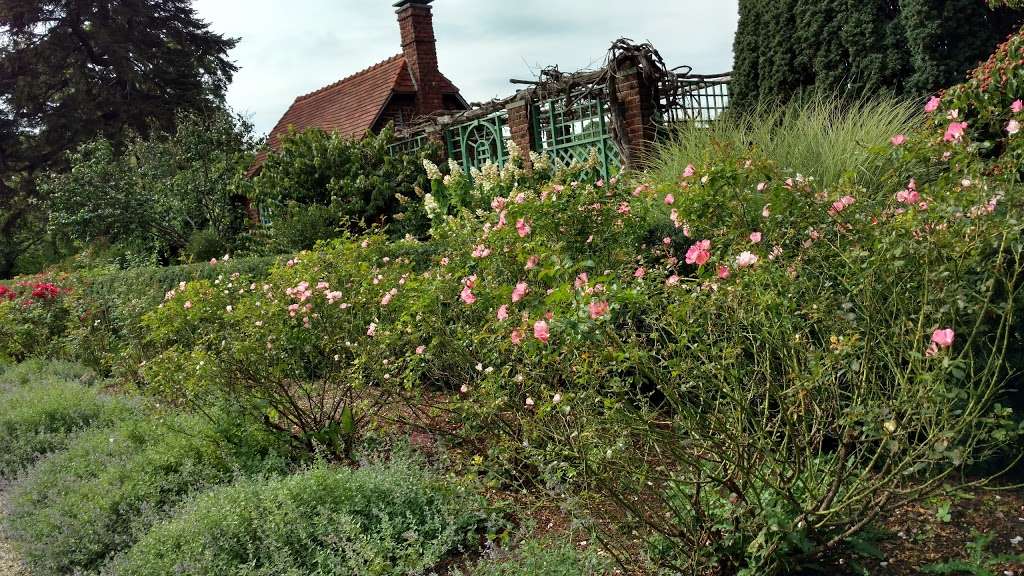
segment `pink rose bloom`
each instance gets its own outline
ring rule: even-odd
[[[1011,111],[1014,113],[1020,113],[1024,108],[1024,101],[1017,99],[1011,105]]]
[[[507,223],[507,210],[501,210],[499,214],[499,218],[498,223],[494,229],[499,229],[504,227]]]
[[[744,251],[736,258],[736,263],[739,268],[747,268],[755,265],[759,260],[758,256],[748,251]]]
[[[626,202],[621,202],[616,209],[619,214],[627,214],[631,211],[630,205]]]
[[[599,188],[603,187],[604,185],[605,184],[603,179],[599,179],[595,182],[595,186]]]
[[[750,234],[749,238],[751,243],[756,244],[762,242],[762,232],[756,231]]]
[[[525,269],[528,270],[534,269],[539,263],[539,257],[535,255],[531,255],[528,259]]]
[[[185,310],[191,309],[193,306],[194,305],[190,302],[192,301],[186,301],[183,306]]]
[[[685,178],[692,177],[695,173],[695,169],[693,165],[692,164],[688,164],[684,170],[683,175],[683,177],[687,177]]]
[[[673,194],[669,194],[668,193],[664,199],[664,203],[667,205],[671,205],[674,204],[674,198]]]
[[[1019,121],[1015,119],[1011,119],[1006,126],[1006,130],[1009,135],[1014,135],[1018,133],[1021,129],[1021,125]]]
[[[673,240],[669,237],[664,237],[662,243],[666,246],[671,245],[672,241]]]
[[[212,259],[208,263],[212,266],[214,266],[218,264],[218,260],[215,258],[210,258]]]
[[[769,218],[771,214],[770,208],[770,204],[766,204],[763,208],[761,213],[763,218]]]
[[[509,306],[506,304],[502,304],[497,311],[497,318],[500,322],[506,320],[509,316]]]
[[[932,342],[941,348],[948,348],[952,346],[955,338],[955,333],[953,329],[946,328],[948,329],[938,329],[933,332],[931,339]]]
[[[325,291],[329,290],[330,286],[329,283],[321,281],[317,284],[316,288],[321,291]]]
[[[589,311],[591,319],[595,320],[607,314],[609,310],[609,304],[603,300],[598,302],[593,302],[589,304]]]
[[[517,329],[512,332],[510,337],[512,342],[517,345],[521,344],[523,340],[524,336],[522,330]]]
[[[678,285],[680,281],[680,277],[674,273],[666,279],[666,286],[674,286]]]
[[[515,204],[520,204],[524,203],[526,198],[525,193],[520,192],[514,199]]]
[[[905,135],[901,134],[898,134],[893,136],[890,140],[890,142],[894,147],[898,147],[906,143],[907,139]]]
[[[477,300],[476,296],[472,292],[471,288],[467,284],[463,289],[460,295],[461,300],[467,304],[473,304]]]
[[[710,254],[709,250],[711,245],[710,240],[705,239],[693,244],[688,250],[685,257],[685,262],[688,264],[696,264],[699,266],[703,266],[710,258]]]
[[[534,337],[544,343],[547,343],[550,337],[549,327],[546,321],[540,320],[534,324],[533,329],[534,333]]]
[[[851,196],[847,195],[840,198],[840,202],[842,203],[844,207],[847,207],[855,203],[855,198]]]
[[[491,203],[491,207],[496,211],[500,212],[506,207],[507,201],[504,197],[498,197],[494,198]]]
[[[646,275],[646,271],[644,267],[639,267],[635,270],[634,275],[634,277],[638,279],[642,279]]]
[[[415,352],[417,355],[421,355],[425,352],[426,348],[426,346],[425,345],[421,345],[416,348]]]
[[[472,257],[477,258],[485,258],[491,254],[491,250],[482,244],[475,247],[472,253]]]
[[[513,303],[518,302],[527,294],[529,290],[526,282],[519,281],[513,290],[511,298]]]
[[[377,328],[377,324],[375,323],[371,323],[368,327],[367,332],[367,336],[372,337],[374,337],[376,333]]]
[[[648,186],[645,184],[640,184],[632,193],[633,197],[638,197],[642,194],[648,190]]]
[[[927,113],[932,113],[936,111],[939,107],[941,103],[941,98],[934,96],[928,100],[924,108]]]
[[[518,234],[521,238],[525,237],[530,234],[531,230],[530,226],[526,223],[525,219],[518,219],[517,222],[516,227]]]
[[[387,292],[382,298],[381,303],[382,306],[387,306],[395,295],[390,292]]]
[[[959,142],[962,138],[968,125],[968,122],[952,122],[947,128],[943,138],[947,142]]]
[[[574,285],[575,289],[579,289],[586,285],[589,281],[588,273],[584,272],[579,274],[575,280]]]
[[[717,270],[717,274],[720,279],[726,279],[730,277],[731,273],[730,269],[726,266],[720,265]]]
[[[758,192],[763,192],[766,188],[768,183],[764,182],[759,182],[761,183],[758,183],[756,188]]]

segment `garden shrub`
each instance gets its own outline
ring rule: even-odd
[[[426,187],[429,183],[419,168],[421,159],[436,157],[436,146],[426,146],[417,154],[391,154],[387,148],[393,141],[393,131],[389,128],[377,135],[369,134],[361,139],[354,139],[317,129],[291,134],[282,141],[278,151],[270,153],[249,185],[248,194],[253,201],[258,202],[270,222],[270,248],[276,251],[282,249],[296,251],[310,248],[318,241],[338,237],[342,231],[355,232],[386,223],[393,238],[401,238],[408,234],[421,237],[425,232],[425,219],[414,217],[402,204],[416,201],[416,189]]]
[[[425,573],[455,552],[479,546],[478,531],[487,521],[483,500],[457,484],[426,471],[420,463],[399,462],[385,465],[375,464],[357,470],[319,466],[300,474],[274,480],[247,480],[203,494],[185,506],[171,520],[158,525],[104,572],[111,575],[124,576],[162,575],[179,573],[275,575],[284,574],[349,574],[400,575]]]
[[[130,402],[105,395],[100,391],[68,377],[68,373],[76,370],[53,369],[42,363],[32,363],[28,366],[11,369],[0,376],[0,451],[0,479],[9,479],[44,455],[64,448],[73,434],[89,427],[107,426],[129,417],[137,410]]]
[[[94,573],[113,555],[128,548],[156,522],[167,517],[175,505],[189,495],[231,481],[240,474],[281,471],[281,463],[264,444],[264,453],[239,454],[218,435],[216,430],[199,418],[182,416],[167,419],[145,418],[128,419],[112,427],[88,430],[74,439],[64,451],[52,455],[35,466],[14,484],[9,495],[8,534],[19,553],[35,575]],[[258,438],[249,444],[250,449],[260,449]]]
[[[815,146],[854,149],[858,136],[873,134],[858,175],[843,159],[800,148],[801,136],[843,117],[833,108],[795,108],[763,141],[789,142],[777,149],[752,147],[743,133],[707,140],[708,149],[683,166],[676,150],[648,180],[586,178],[585,165],[547,180],[523,173],[516,164],[482,170],[471,181],[453,169],[447,177],[428,164],[435,181],[425,205],[433,220],[431,266],[392,256],[393,247],[381,235],[339,240],[274,271],[264,285],[197,283],[174,295],[146,320],[154,348],[164,350],[145,374],[170,394],[188,397],[197,390],[243,399],[250,413],[299,438],[307,449],[354,435],[353,414],[373,420],[373,399],[431,389],[451,394],[441,407],[487,468],[510,482],[543,482],[556,489],[577,483],[604,492],[633,520],[649,527],[651,558],[669,570],[773,573],[838,545],[880,514],[937,490],[946,479],[1012,443],[1020,430],[999,401],[1016,320],[1021,262],[1019,190],[998,178],[943,168],[940,157],[958,143],[919,144],[914,135],[879,144],[884,129],[916,126],[899,105],[865,104],[858,109],[880,118],[838,121]],[[803,158],[808,168],[831,172],[825,183],[786,164]]]

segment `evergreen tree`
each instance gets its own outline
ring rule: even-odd
[[[998,44],[1024,22],[1024,11],[1003,7],[991,9],[978,0],[739,0],[739,25],[735,41],[734,104],[741,109],[749,109],[761,100],[788,100],[801,91],[810,88],[822,88],[853,96],[887,92],[909,97],[920,97],[961,80],[963,75],[991,53]]]
[[[172,131],[179,110],[206,113],[222,105],[224,94],[236,68],[226,57],[237,41],[212,32],[197,16],[189,0],[0,0],[0,278],[11,274],[15,258],[43,233],[19,229],[40,206],[34,178],[42,171],[65,167],[67,153],[99,136],[119,144],[128,133],[147,134],[154,129]]]

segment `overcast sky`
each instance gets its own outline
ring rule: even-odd
[[[653,42],[670,66],[689,65],[698,73],[726,72],[732,68],[732,42],[737,20],[737,0],[466,0],[435,0],[434,20],[441,71],[459,87],[464,97],[473,103],[513,94],[509,78],[533,79],[540,68],[557,64],[563,72],[599,65],[612,41],[620,37]],[[216,31],[242,40],[230,56],[240,68],[229,91],[229,105],[251,118],[260,134],[269,131],[297,96],[313,91],[402,51],[392,0],[195,0],[199,13]]]

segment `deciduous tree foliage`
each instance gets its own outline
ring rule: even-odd
[[[997,44],[1024,22],[1024,11],[1003,6],[991,8],[976,0],[739,0],[740,20],[735,40],[734,105],[748,110],[762,100],[787,100],[808,87],[835,90],[855,96],[885,92],[908,97],[919,97],[962,80],[965,73],[990,54]]]
[[[95,138],[104,137],[119,145],[128,131],[144,135],[155,129],[172,130],[178,111],[207,111],[222,104],[224,92],[236,68],[225,56],[237,41],[212,32],[197,16],[189,0],[0,0],[0,235],[0,278],[10,274],[16,257],[39,235],[26,234],[19,224],[38,211],[39,202],[34,177],[39,171],[64,166],[66,153]]]

